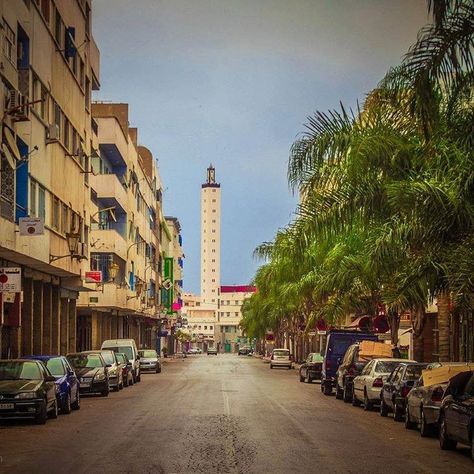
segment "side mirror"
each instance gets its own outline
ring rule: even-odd
[[[55,382],[56,380],[54,376],[46,376],[45,379],[46,382]]]
[[[110,364],[106,364],[106,368],[110,368],[113,366]]]

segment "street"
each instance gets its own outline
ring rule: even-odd
[[[417,431],[406,431],[403,425],[380,417],[376,411],[367,413],[322,394],[318,383],[308,384],[299,383],[295,370],[272,370],[259,359],[220,354],[216,357],[203,355],[165,362],[162,374],[144,374],[141,383],[105,397],[83,397],[81,410],[49,421],[43,426],[36,426],[27,422],[3,422],[0,426],[0,472],[94,473],[98,472],[139,473],[216,473],[233,472],[250,473],[373,472],[468,473],[473,469],[467,448],[459,448],[453,452],[440,451],[437,440],[421,438]]]

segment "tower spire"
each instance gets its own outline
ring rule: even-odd
[[[207,169],[207,183],[205,184],[216,184],[215,169],[213,165],[212,166],[212,162]]]

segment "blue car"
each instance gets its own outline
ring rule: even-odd
[[[43,362],[55,378],[56,390],[56,395],[59,408],[62,414],[69,414],[72,409],[76,410],[80,409],[80,404],[79,381],[73,369],[66,358],[65,356],[47,355],[41,356],[26,356],[22,359],[33,359]]]

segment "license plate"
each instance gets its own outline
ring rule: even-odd
[[[86,388],[90,387],[90,383],[86,382],[82,382],[81,384],[80,382],[80,388]]]
[[[12,403],[0,403],[0,409],[6,410],[10,409],[14,409],[14,404]]]

